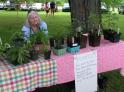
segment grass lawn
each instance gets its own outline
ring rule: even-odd
[[[18,17],[17,14],[17,12],[11,11],[5,12],[7,11],[0,11],[0,36],[4,41],[5,42],[9,40],[13,34],[13,33],[17,31],[21,31],[21,29],[24,23],[26,18],[27,12],[22,12],[22,11],[18,13]],[[43,12],[39,12],[39,13],[42,17],[42,18],[48,25],[48,29],[50,34],[55,33],[62,32],[60,31],[67,30],[66,26],[69,26],[71,23],[70,17],[70,13],[64,13],[58,12],[54,15],[56,16],[50,16],[47,18],[45,17],[45,13]],[[120,75],[118,70],[113,71],[102,74],[108,78],[107,87],[99,91],[100,92],[124,92],[124,77],[123,77]],[[123,33],[121,37],[123,40],[124,38],[124,15],[117,15],[119,16],[119,20],[118,23],[122,33]]]
[[[27,14],[26,10],[24,13],[23,11],[18,13],[18,17],[17,14],[17,12],[11,11],[5,12],[7,11],[0,11],[0,36],[3,40],[4,38],[4,41],[8,41],[8,40],[12,35],[14,32],[21,31],[23,25],[26,19]],[[67,26],[69,26],[71,21],[70,18],[70,13],[56,13],[55,16],[50,16],[46,18],[45,13],[46,12],[39,12],[39,13],[42,18],[42,20],[43,20],[47,23],[49,32],[50,34],[54,34],[62,32],[63,30],[67,30]]]

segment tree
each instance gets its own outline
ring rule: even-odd
[[[101,0],[101,2],[104,2],[108,7],[108,8],[112,7],[112,8],[116,7],[121,4],[124,3],[124,0]]]
[[[98,16],[100,17],[98,17],[99,21],[99,25],[101,21],[100,8],[100,4],[101,6],[100,1],[101,0],[69,0],[70,5],[71,9],[71,15],[72,25],[74,29],[75,30],[80,24],[80,22],[84,22],[84,25],[86,30],[84,30],[88,32],[90,28],[90,22],[89,24],[88,19],[92,12],[93,14],[93,12]],[[73,19],[78,20],[78,22],[74,21],[73,20]]]

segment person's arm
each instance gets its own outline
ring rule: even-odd
[[[29,28],[25,26],[23,26],[22,29],[23,35],[25,40],[29,40],[28,39],[30,36],[30,28]]]
[[[47,25],[44,21],[42,21],[40,27],[41,30],[46,30],[44,31],[46,35],[47,33],[48,35],[48,30]]]

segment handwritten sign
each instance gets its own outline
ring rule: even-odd
[[[92,51],[90,52],[78,55],[75,55],[74,58],[74,64],[75,80],[75,84],[76,92],[93,92],[97,91],[97,51]]]

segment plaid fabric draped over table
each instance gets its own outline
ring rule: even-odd
[[[4,62],[4,63],[0,61],[0,92],[26,92],[31,91],[38,87],[45,87],[53,85],[55,85],[57,81],[56,82],[57,78],[57,74],[56,61],[52,59],[50,60],[44,60],[40,59],[40,60],[33,62],[35,61],[31,61],[30,63],[18,66],[13,66],[9,64]]]

